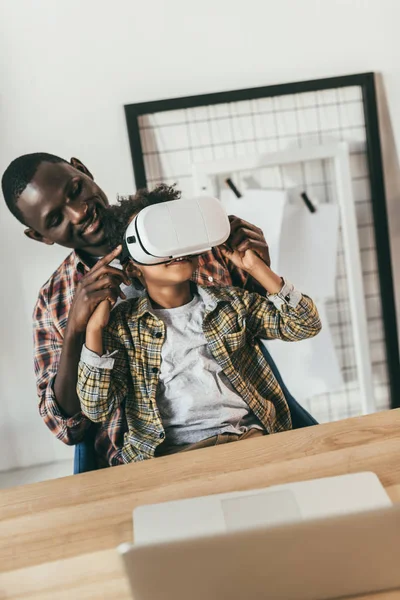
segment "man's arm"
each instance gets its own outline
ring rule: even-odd
[[[54,393],[58,403],[62,409],[65,415],[70,416],[80,412],[80,404],[76,392],[76,387],[73,383],[76,381],[80,354],[85,336],[81,333],[69,332],[67,328],[60,357],[59,365],[54,383]]]
[[[54,387],[63,347],[63,340],[56,328],[45,296],[41,294],[36,305],[34,313],[34,364],[37,383],[37,390],[39,398],[39,411],[45,423],[58,439],[69,445],[75,444],[81,441],[86,430],[90,425],[90,421],[81,415],[80,408],[69,415],[64,412],[56,399]]]
[[[80,404],[76,391],[79,358],[84,340],[85,324],[98,303],[105,297],[113,299],[118,295],[123,295],[118,286],[123,276],[122,272],[107,265],[121,250],[117,249],[99,262],[81,281],[77,288],[64,335],[64,340],[54,323],[53,315],[45,291],[39,296],[33,315],[34,339],[34,362],[39,400],[39,411],[49,429],[62,441],[67,444],[75,444],[82,440],[86,430],[90,425],[90,421],[82,415]]]
[[[56,400],[65,415],[70,417],[80,412],[80,404],[76,389],[79,361],[87,324],[96,307],[104,300],[108,299],[114,304],[118,296],[126,298],[119,287],[122,281],[129,285],[129,281],[122,271],[109,266],[110,262],[116,258],[121,250],[120,246],[103,258],[82,278],[77,287],[69,315],[56,377],[54,383],[54,392]]]

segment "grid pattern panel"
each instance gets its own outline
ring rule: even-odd
[[[176,183],[184,194],[192,194],[192,164],[211,160],[297,148],[304,145],[346,141],[351,145],[351,170],[356,210],[368,323],[368,332],[373,371],[374,396],[378,410],[388,408],[390,400],[379,284],[367,161],[365,120],[360,86],[355,86],[235,102],[154,113],[138,117],[147,182],[150,187],[159,182]],[[340,232],[337,266],[336,296],[327,303],[327,315],[344,381],[342,391],[310,397],[304,406],[321,422],[335,420],[361,414],[360,393],[357,374],[342,237]],[[238,188],[259,187],[266,189],[289,189],[292,199],[297,192],[306,190],[310,197],[322,202],[335,202],[335,190],[329,161],[315,161],[307,163],[261,169],[234,174],[232,178]],[[216,181],[216,193],[224,185],[223,181]]]

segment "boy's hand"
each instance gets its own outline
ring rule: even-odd
[[[259,256],[258,254],[251,250],[246,250],[245,252],[233,251],[225,245],[220,247],[220,248],[224,256],[235,264],[239,268],[248,273],[260,283],[269,294],[276,294],[280,292],[282,288],[283,282],[282,278],[273,272]]]
[[[246,250],[242,252],[235,250],[230,249],[227,245],[223,244],[220,248],[224,256],[232,262],[233,262],[235,266],[246,272],[250,274],[255,272],[260,266],[266,268],[266,266],[263,260],[256,253],[251,250]]]
[[[268,245],[261,229],[242,219],[231,215],[229,218],[231,225],[231,234],[227,241],[228,247],[235,251],[236,250],[244,254],[248,250],[253,250],[269,268],[271,264]]]

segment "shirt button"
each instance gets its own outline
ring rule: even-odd
[[[208,279],[209,282],[213,282],[214,280],[215,279],[211,276],[209,276]]]
[[[160,339],[162,337],[162,333],[161,332],[157,332],[155,336],[156,338]]]
[[[152,368],[152,372],[155,374],[159,373],[158,372],[158,368],[157,367],[153,367],[155,368]]]

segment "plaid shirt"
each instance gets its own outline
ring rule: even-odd
[[[78,443],[83,439],[85,432],[93,424],[81,413],[69,418],[64,415],[56,400],[53,387],[59,364],[66,325],[76,286],[86,267],[82,262],[76,252],[72,252],[53,274],[40,291],[33,315],[34,353],[34,362],[39,400],[39,411],[46,424],[56,437],[65,443],[71,445]],[[199,257],[199,266],[193,277],[195,283],[205,286],[233,286],[244,287],[250,291],[263,291],[255,281],[224,258],[216,247],[211,252]],[[126,417],[121,409],[117,409],[108,423],[97,428],[95,443],[97,454],[106,458],[107,463],[112,463],[112,456],[115,452],[115,448],[120,447],[123,435],[127,429]]]
[[[77,388],[83,412],[93,421],[103,423],[110,429],[115,426],[114,413],[123,407],[128,431],[115,433],[114,437],[119,437],[119,442],[110,458],[112,464],[143,460],[154,457],[155,451],[166,437],[156,400],[161,364],[161,351],[166,335],[165,324],[153,314],[147,295],[141,298],[130,300],[122,304],[112,313],[110,321],[103,334],[103,341],[106,354],[100,357],[84,349],[80,363]],[[279,310],[268,298],[236,288],[198,288],[206,307],[203,325],[203,331],[211,352],[230,382],[269,433],[291,429],[291,417],[284,395],[259,347],[258,338],[296,341],[315,336],[321,328],[317,310],[312,300],[299,294],[295,307],[285,301]]]

